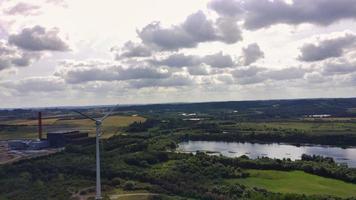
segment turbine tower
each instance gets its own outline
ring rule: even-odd
[[[110,112],[105,115],[104,117],[97,119],[91,117],[81,112],[74,110],[73,111],[85,117],[86,118],[91,120],[95,122],[96,128],[96,193],[95,200],[100,200],[102,199],[101,192],[101,176],[100,169],[101,171],[100,162],[100,151],[99,144],[100,138],[102,134],[102,124],[105,119],[111,115],[114,110],[117,106],[117,105],[113,107]]]

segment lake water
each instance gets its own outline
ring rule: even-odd
[[[289,158],[292,160],[300,159],[302,154],[315,155],[320,155],[326,157],[332,157],[336,162],[341,163],[346,163],[350,167],[356,168],[356,147],[348,148],[343,148],[327,146],[316,145],[300,146],[296,146],[288,144],[280,144],[276,143],[266,144],[251,143],[231,142],[202,141],[189,141],[187,142],[183,142],[179,144],[178,151],[185,152],[207,151],[211,153],[214,152],[217,154],[221,154],[228,157],[238,157],[244,155],[254,159],[255,158],[264,156],[266,157],[282,159],[285,158]]]

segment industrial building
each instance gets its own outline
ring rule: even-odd
[[[49,142],[46,140],[11,140],[13,141],[9,141],[8,144],[10,148],[10,149],[15,150],[37,150],[44,149],[49,147]]]
[[[86,132],[81,132],[76,130],[51,132],[47,133],[47,139],[42,138],[42,114],[40,111],[38,114],[38,139],[36,140],[12,140],[8,142],[8,145],[11,150],[39,150],[47,148],[58,148],[63,147],[68,144],[73,144],[80,145],[87,144],[94,140],[94,138],[92,138],[88,137],[88,133]]]
[[[62,147],[66,145],[67,144],[76,144],[78,145],[90,143],[91,140],[92,142],[92,138],[89,138],[87,132],[83,133],[78,131],[60,131],[56,132],[51,132],[47,133],[47,139],[51,147]]]

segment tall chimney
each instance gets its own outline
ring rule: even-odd
[[[42,113],[40,112],[38,112],[38,134],[39,140],[42,140]]]

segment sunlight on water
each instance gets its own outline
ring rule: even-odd
[[[212,152],[226,156],[231,157],[237,157],[245,155],[251,158],[263,157],[278,158],[278,159],[289,158],[293,160],[300,159],[302,154],[314,155],[318,155],[326,157],[332,157],[336,162],[341,163],[346,163],[350,167],[356,167],[356,147],[349,148],[345,148],[325,146],[317,145],[301,146],[297,146],[286,144],[271,143],[271,144],[246,143],[236,142],[226,142],[204,141],[190,141],[180,143],[178,150],[184,152],[188,152],[205,151]]]

